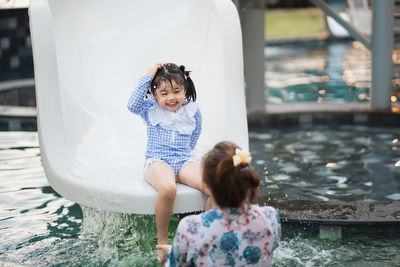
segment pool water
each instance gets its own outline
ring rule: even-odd
[[[254,157],[254,164],[258,172],[263,174],[263,194],[275,198],[335,201],[335,200],[348,201],[360,200],[367,201],[381,201],[400,200],[400,127],[374,127],[351,125],[314,125],[310,127],[303,127],[299,126],[264,129],[250,132],[250,147]]]
[[[369,51],[362,45],[355,41],[347,41],[320,41],[304,43],[278,44],[280,45],[268,44],[265,49],[265,83],[267,99],[266,103],[273,104],[307,102],[323,103],[326,102],[333,103],[356,102],[370,102],[370,97],[369,90],[371,86],[371,56]],[[400,92],[399,88],[400,80],[400,73],[397,71],[393,71],[393,102],[400,102]],[[400,58],[399,51],[395,50],[393,58]]]
[[[0,132],[0,266],[157,266],[156,255],[154,248],[156,242],[154,216],[128,215],[85,208],[65,199],[52,190],[47,181],[41,164],[36,132]],[[349,235],[337,240],[322,240],[315,236],[299,235],[290,234],[284,230],[282,240],[274,255],[273,266],[357,266],[361,265],[372,266],[393,266],[400,265],[400,236],[385,236]],[[177,220],[172,220],[169,234],[172,239],[177,225]],[[252,147],[255,139],[252,135]],[[260,160],[256,155],[256,162]]]

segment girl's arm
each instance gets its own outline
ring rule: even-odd
[[[263,208],[264,214],[266,217],[266,219],[271,221],[271,233],[274,240],[272,248],[272,250],[276,249],[279,245],[279,243],[281,236],[281,226],[280,217],[278,211],[274,208],[270,206],[266,206],[264,207]]]
[[[135,114],[139,114],[140,115],[145,111],[152,105],[150,101],[146,101],[145,96],[152,80],[152,77],[147,74],[140,78],[137,88],[133,91],[129,99],[127,106],[130,111]]]
[[[138,114],[144,117],[144,112],[148,110],[152,105],[152,101],[147,100],[146,101],[145,96],[150,86],[152,80],[155,76],[157,72],[163,65],[162,63],[157,63],[152,66],[148,70],[146,75],[142,76],[137,87],[133,92],[131,95],[127,106],[130,111],[136,114]]]
[[[190,142],[190,146],[192,150],[194,149],[199,138],[202,128],[202,117],[200,111],[200,109],[198,109],[194,116],[196,121],[196,126],[192,134]]]
[[[279,242],[281,238],[281,223],[279,213],[274,208],[275,212],[275,219],[277,223],[277,227],[278,226],[275,244],[275,248],[277,248],[279,246]]]

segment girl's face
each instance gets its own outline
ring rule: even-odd
[[[173,79],[172,81],[172,85],[168,82],[163,82],[161,83],[159,89],[158,87],[153,95],[153,96],[160,106],[168,110],[169,111],[175,111],[179,109],[182,105],[184,103],[186,91],[183,86],[184,85],[178,85]]]

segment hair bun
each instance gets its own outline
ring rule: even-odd
[[[234,167],[234,171],[236,179],[238,179],[238,181],[241,185],[245,184],[251,187],[258,187],[260,182],[259,176],[255,173],[255,171],[251,168],[249,164],[245,163],[241,163],[240,165]]]
[[[249,169],[249,165],[247,165],[245,166],[240,168],[240,172],[244,172],[248,170]]]

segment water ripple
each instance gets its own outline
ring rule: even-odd
[[[90,208],[82,208],[78,205],[61,197],[48,185],[40,160],[36,133],[0,132],[0,156],[3,166],[20,159],[19,168],[0,169],[0,266],[147,266],[158,266],[154,249],[156,241],[154,216],[142,215],[132,215],[95,210]],[[330,241],[296,235],[290,236],[285,231],[283,239],[273,258],[273,266],[321,266],[328,263],[335,266],[368,261],[376,263],[380,266],[391,266],[400,264],[398,244],[399,240],[376,238],[368,239],[361,237],[363,244],[359,244],[360,237],[348,240]],[[309,192],[313,192],[313,185],[296,178],[282,179],[287,176],[275,176],[280,184],[276,187],[283,191],[291,183],[296,183],[296,188],[308,188]],[[283,160],[280,166],[287,171],[289,175],[302,173],[303,169],[299,161],[295,164]],[[347,183],[338,175],[326,180],[327,190],[335,191],[328,186]],[[274,134],[258,135],[260,142],[269,142]],[[172,239],[178,222],[172,221],[168,236]],[[270,160],[264,158],[259,160],[259,166],[273,166]],[[261,143],[256,154],[262,157],[264,147]],[[315,198],[325,198],[321,194]],[[250,146],[255,146],[253,140]]]

